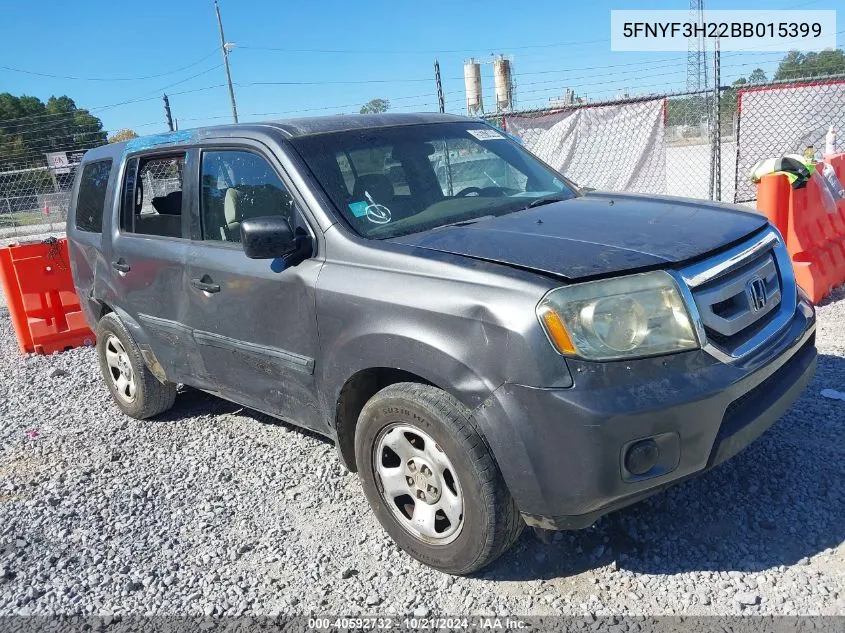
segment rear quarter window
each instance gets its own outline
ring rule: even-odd
[[[107,186],[112,168],[112,159],[89,162],[84,165],[80,181],[77,197],[75,219],[75,227],[81,231],[101,233]]]

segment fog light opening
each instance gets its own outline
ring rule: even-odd
[[[647,439],[634,444],[629,448],[625,457],[625,466],[628,471],[636,476],[643,475],[650,471],[657,463],[659,456],[659,450],[655,441],[651,439]]]

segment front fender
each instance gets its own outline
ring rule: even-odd
[[[324,410],[333,412],[343,386],[350,377],[363,370],[375,368],[386,368],[402,370],[414,374],[449,393],[471,409],[481,404],[498,386],[491,377],[482,375],[458,357],[437,346],[436,342],[426,341],[395,333],[365,333],[345,341],[340,346],[333,348],[321,365],[322,371],[321,381],[324,386],[322,392],[328,395]]]

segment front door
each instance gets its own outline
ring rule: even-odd
[[[315,305],[315,283],[322,262],[315,257],[280,272],[278,262],[248,259],[240,246],[240,223],[247,218],[277,215],[285,216],[292,226],[309,230],[273,159],[257,147],[207,147],[201,149],[197,206],[193,209],[198,220],[187,266],[188,320],[210,384],[203,386],[233,400],[316,430],[327,430],[319,408],[314,379],[314,364],[318,344]]]

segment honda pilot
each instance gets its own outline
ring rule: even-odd
[[[584,529],[600,517],[722,463],[752,442],[780,417],[808,384],[816,364],[814,309],[796,282],[782,236],[761,214],[699,200],[582,190],[501,131],[479,120],[447,115],[387,114],[314,118],[204,128],[130,140],[89,150],[77,170],[67,226],[74,279],[87,319],[96,332],[100,370],[118,408],[136,419],[150,418],[170,408],[182,383],[325,435],[336,444],[341,462],[357,474],[377,520],[401,548],[427,565],[452,574],[468,574],[489,564],[509,548],[526,524],[541,530]]]

